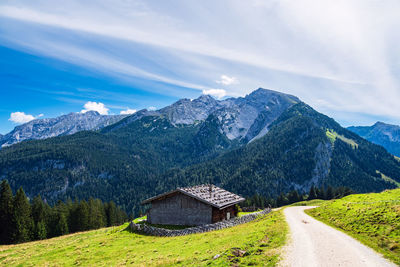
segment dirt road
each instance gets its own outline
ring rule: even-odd
[[[283,266],[293,266],[300,267],[305,266],[310,267],[319,266],[317,267],[328,266],[348,266],[355,267],[362,266],[364,267],[369,266],[374,267],[397,266],[388,261],[371,249],[361,244],[361,243],[345,234],[323,223],[316,220],[304,213],[304,210],[312,207],[299,206],[301,207],[290,207],[285,209],[284,213],[290,228],[291,238],[288,245],[285,249],[284,258],[280,265]]]

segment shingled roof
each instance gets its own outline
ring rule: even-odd
[[[210,205],[219,209],[239,203],[245,200],[244,198],[240,196],[225,190],[214,185],[204,184],[198,186],[178,188],[172,191],[161,194],[148,199],[143,201],[142,204],[146,204],[150,203],[155,200],[161,199],[166,197],[177,192],[180,192],[186,195],[194,198],[202,202]]]

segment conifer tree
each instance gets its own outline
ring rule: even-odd
[[[34,233],[35,239],[40,239],[38,240],[44,239],[47,237],[46,216],[46,211],[44,202],[42,200],[40,195],[38,195],[38,196],[34,198],[32,205],[32,215],[35,227]]]
[[[89,207],[89,225],[90,229],[97,229],[106,226],[105,212],[104,209],[103,205],[99,199],[94,200],[96,199],[91,198],[88,203]]]
[[[110,201],[106,206],[106,212],[107,222],[107,226],[113,226],[117,224],[118,222],[117,208],[114,202],[112,201]]]
[[[83,200],[79,202],[75,215],[76,217],[76,227],[77,227],[76,231],[84,231],[89,229],[90,228],[89,223],[89,207],[87,202]]]
[[[314,185],[312,186],[311,186],[308,197],[308,201],[309,200],[317,199],[317,195],[316,190]]]
[[[44,221],[40,221],[36,223],[35,230],[35,238],[39,240],[42,240],[47,238],[47,234],[46,223],[45,225]]]
[[[29,202],[21,186],[18,190],[14,198],[13,205],[13,214],[12,221],[14,225],[13,233],[12,238],[14,243],[19,243],[26,242],[32,240],[33,226],[33,221],[31,211],[31,207]]]
[[[326,193],[326,197],[325,198],[326,200],[330,200],[334,198],[334,194],[332,186],[328,186]]]
[[[289,192],[288,197],[289,203],[294,203],[300,201],[300,196],[297,191],[298,190],[291,190],[293,191]]]
[[[325,191],[323,187],[321,186],[318,190],[317,188],[316,194],[317,192],[317,198],[320,199],[325,199]]]
[[[58,236],[64,235],[69,233],[68,225],[66,216],[65,215],[63,212],[59,212],[57,215],[57,223],[55,231],[57,237]]]
[[[7,180],[3,180],[1,184],[0,193],[0,244],[7,244],[11,243],[12,239],[11,235],[13,231],[12,221],[13,207],[12,208],[13,202],[13,196],[12,191],[9,184],[8,184]]]

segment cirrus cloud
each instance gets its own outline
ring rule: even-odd
[[[89,111],[97,111],[99,114],[104,115],[108,115],[108,113],[109,109],[102,103],[101,102],[97,102],[87,101],[89,102],[85,103],[84,108],[85,109],[81,110],[81,113],[85,113]]]

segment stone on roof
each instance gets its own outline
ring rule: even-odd
[[[142,204],[146,204],[150,203],[155,200],[162,198],[174,193],[179,192],[199,200],[205,203],[220,209],[229,206],[239,203],[245,200],[244,198],[240,196],[225,190],[214,185],[206,184],[201,185],[189,187],[178,188],[172,191],[150,198],[142,202]]]

